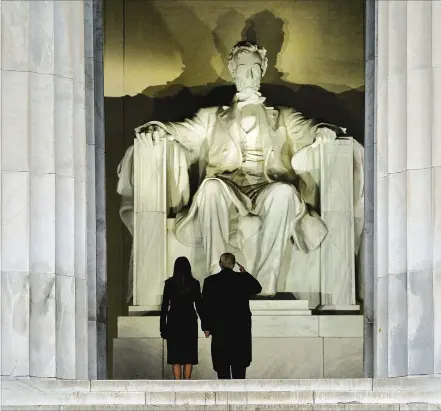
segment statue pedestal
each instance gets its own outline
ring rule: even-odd
[[[253,316],[271,316],[302,315],[311,315],[311,312],[308,307],[308,300],[283,300],[261,299],[250,301],[250,306]],[[152,305],[150,306],[129,306],[129,316],[151,316],[158,315],[160,310],[160,305]]]
[[[251,300],[250,304],[253,314],[253,361],[247,372],[247,378],[256,379],[325,378],[354,378],[363,376],[363,315],[312,315],[306,300]],[[114,379],[172,379],[171,367],[167,365],[166,343],[159,336],[159,305],[148,307],[130,307],[129,316],[118,318],[118,338],[114,339]],[[193,379],[216,379],[216,375],[212,368],[211,357],[211,339],[206,337],[199,330],[199,365],[194,366]]]
[[[327,304],[322,306],[321,306],[317,309],[320,311],[334,311],[338,312],[355,311],[359,311],[360,309],[360,305],[335,305]]]

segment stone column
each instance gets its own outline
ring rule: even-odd
[[[89,379],[107,379],[107,348],[106,344],[107,300],[106,231],[105,159],[104,106],[103,28],[102,0],[84,0],[85,84],[86,133],[87,139],[87,215],[88,306]]]
[[[88,351],[96,352],[96,344],[89,342],[88,324],[89,298],[93,306],[97,293],[90,293],[89,273],[94,279],[96,271],[96,259],[91,257],[96,249],[96,213],[90,214],[91,208],[98,209],[95,205],[96,185],[104,179],[101,174],[95,182],[96,147],[102,145],[102,139],[95,141],[99,124],[91,114],[91,95],[95,90],[95,83],[84,77],[94,66],[93,44],[85,43],[85,33],[90,36],[90,24],[94,22],[91,4],[80,1],[1,1],[1,103],[1,282],[2,290],[1,315],[1,331],[2,375],[83,379],[88,379]]]
[[[374,376],[387,377],[441,373],[441,25],[441,1],[401,1],[377,1],[376,111],[375,172],[375,273]]]

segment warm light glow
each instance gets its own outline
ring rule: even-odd
[[[240,39],[248,17],[261,13],[254,20],[254,30],[257,34],[256,40],[271,51],[270,61],[284,76],[285,81],[300,84],[314,84],[336,93],[364,86],[363,0],[308,1],[304,0],[251,1],[243,0],[149,0],[113,0],[105,3],[106,8],[105,69],[105,96],[137,95],[149,87],[164,85],[179,78],[178,83],[184,86],[202,85],[216,81],[219,77],[230,81],[226,65],[226,55],[234,43]],[[272,82],[277,71],[269,71],[263,81]],[[248,24],[248,35],[254,31]]]

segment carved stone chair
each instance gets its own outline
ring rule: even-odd
[[[299,299],[308,300],[310,309],[319,306],[337,309],[356,309],[356,255],[361,248],[364,210],[363,181],[363,147],[349,136],[331,143],[315,143],[297,152],[291,162],[298,176],[305,201],[317,210],[328,227],[329,233],[318,250],[305,254],[288,244],[279,278],[278,291],[290,291]],[[204,248],[190,247],[180,243],[174,233],[175,218],[168,218],[190,202],[188,163],[184,150],[175,142],[166,142],[154,146],[135,140],[134,146],[129,149],[120,165],[118,191],[122,196],[121,217],[133,235],[133,301],[136,306],[152,306],[160,303],[163,281],[171,275],[175,259],[180,256],[186,256],[192,264],[193,274],[202,282],[207,275]],[[248,216],[242,220],[241,231],[250,234],[240,252],[236,252],[237,259],[251,271],[257,252],[257,243],[260,221],[258,217]]]

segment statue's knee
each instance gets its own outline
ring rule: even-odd
[[[285,200],[292,200],[293,196],[294,198],[296,194],[294,187],[292,185],[280,182],[276,182],[278,183],[273,183],[271,189],[270,194],[278,200],[284,201]]]
[[[202,195],[207,196],[209,196],[218,197],[220,192],[221,192],[221,184],[219,181],[215,180],[206,180],[200,190]]]

